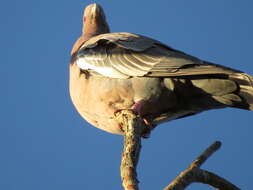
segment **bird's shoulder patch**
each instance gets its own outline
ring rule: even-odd
[[[160,42],[147,37],[131,33],[123,32],[119,32],[121,33],[112,33],[102,34],[89,39],[89,40],[84,43],[81,48],[93,48],[97,46],[100,42],[110,45],[108,44],[113,44],[118,46],[124,49],[128,49],[133,51],[140,52],[144,51],[150,48],[155,46],[155,44],[161,44]]]

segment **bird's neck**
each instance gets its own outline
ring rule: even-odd
[[[84,38],[88,40],[89,39],[95,36],[106,33],[109,33],[109,30],[106,23],[102,25],[100,25],[94,24],[89,26],[85,26],[83,29],[83,34]]]
[[[88,40],[93,37],[97,35],[99,35],[99,33],[93,32],[86,33],[88,32],[85,33],[81,36],[79,38],[75,43],[73,46],[71,53],[71,55],[75,54],[82,45]]]

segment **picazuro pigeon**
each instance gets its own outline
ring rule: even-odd
[[[83,118],[96,127],[111,133],[120,134],[124,133],[121,128],[115,117],[115,113],[121,110],[130,109],[141,117],[149,129],[163,122],[181,118],[199,113],[206,110],[231,107],[249,110],[253,110],[253,80],[252,76],[237,70],[204,61],[180,51],[174,49],[160,42],[144,36],[130,33],[110,33],[103,9],[97,4],[91,4],[85,8],[83,19],[83,33],[74,45],[71,53],[70,76],[70,94],[74,105]]]

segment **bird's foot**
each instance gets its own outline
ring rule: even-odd
[[[146,126],[146,128],[143,133],[142,136],[144,138],[149,138],[151,133],[152,129],[154,129],[154,126],[150,123],[152,122],[149,122],[146,118],[142,117],[142,119]]]
[[[143,111],[143,105],[145,105],[146,101],[142,100],[139,101],[135,103],[134,104],[131,108],[132,109],[126,109],[130,111],[131,111],[135,114],[139,116],[143,121],[144,125],[145,123],[146,128],[144,132],[143,133],[142,137],[145,138],[149,138],[150,136],[151,131],[155,128],[152,124],[151,121],[150,121],[144,116],[145,114]],[[115,115],[123,110],[127,110],[125,109],[120,109],[116,111],[115,111],[114,115]],[[121,130],[123,131],[122,127]]]

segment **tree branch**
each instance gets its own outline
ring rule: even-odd
[[[190,167],[185,170],[178,175],[175,180],[172,181],[168,186],[163,189],[166,190],[182,190],[192,183],[197,182],[207,184],[218,189],[223,190],[240,190],[240,189],[231,183],[219,176],[211,172],[203,170],[199,168],[211,155],[221,147],[221,142],[216,141],[215,143],[214,143],[208,148],[196,159],[191,163]]]
[[[124,146],[122,156],[121,165],[120,170],[121,168],[121,174],[122,184],[125,190],[138,190],[138,185],[137,174],[136,170],[139,158],[141,147],[141,137],[146,127],[141,118],[135,115],[132,111],[128,110],[123,110],[119,112],[116,115],[117,120],[121,123],[122,129],[124,132]]]
[[[145,131],[146,126],[141,118],[133,113],[131,110],[123,110],[115,114],[116,119],[119,121],[124,132],[124,146],[122,154],[121,167],[120,166],[121,174],[122,184],[125,190],[138,190],[138,183],[137,174],[136,170],[139,158],[141,147],[141,138]],[[228,181],[217,175],[211,172],[200,169],[200,166],[216,151],[221,147],[221,142],[216,141],[194,160],[187,169],[180,173],[164,190],[183,190],[192,183],[196,182],[210,185],[211,186],[220,190],[240,190],[240,189]]]

